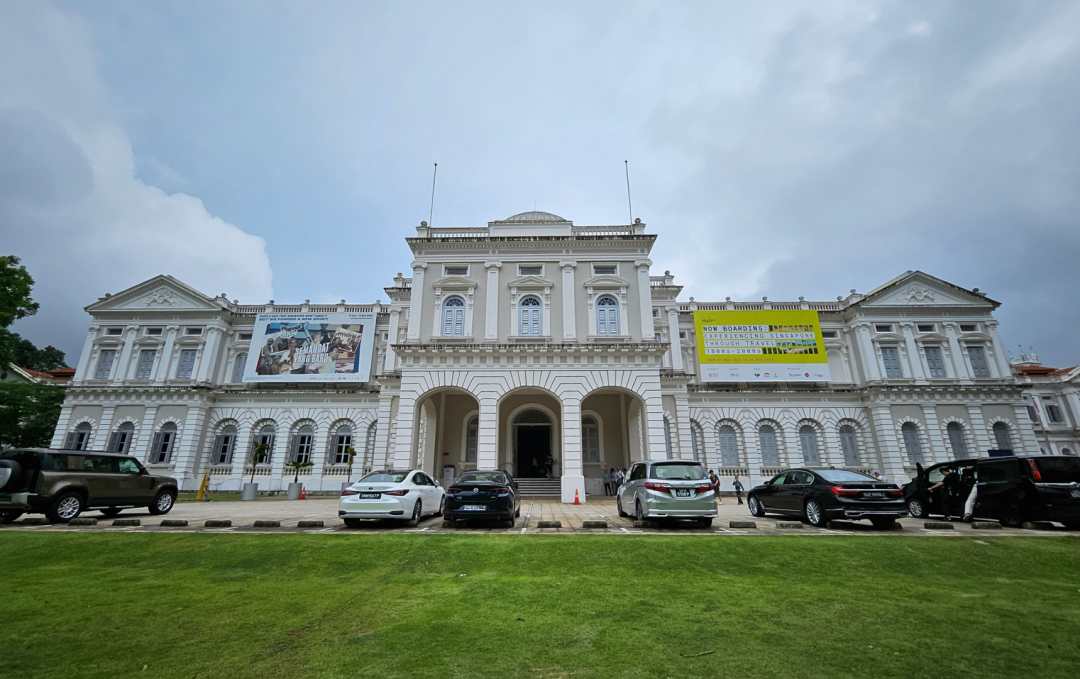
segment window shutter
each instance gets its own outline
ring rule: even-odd
[[[75,447],[77,440],[77,432],[69,432],[66,436],[64,445],[64,449],[72,450],[76,448]]]
[[[225,453],[222,450],[224,443],[225,436],[220,434],[215,437],[212,449],[212,464],[220,464],[224,462]]]
[[[902,436],[908,456],[910,465],[921,464],[923,461],[923,454],[917,428],[912,423],[907,423],[902,426]]]
[[[162,432],[155,433],[151,449],[150,459],[151,463],[158,463],[163,461],[164,454],[162,450],[164,439],[164,433]]]
[[[107,450],[109,452],[119,452],[120,435],[121,436],[120,432],[112,432],[108,443]]]
[[[842,451],[846,465],[853,466],[860,464],[859,454],[856,434],[854,428],[848,425],[844,425],[839,431]]]
[[[768,466],[778,466],[780,463],[777,442],[774,430],[770,427],[762,427],[759,431],[759,444],[761,448],[762,464]]]
[[[969,455],[964,437],[963,427],[955,422],[947,424],[947,433],[955,460],[969,459]]]
[[[902,378],[903,374],[900,363],[898,349],[894,347],[882,347],[881,352],[882,358],[886,373],[886,378]]]
[[[980,346],[968,347],[968,352],[975,378],[990,377],[990,373],[984,348]]]
[[[927,363],[931,377],[938,378],[942,378],[946,377],[946,373],[941,350],[939,347],[926,347],[925,352]]]
[[[234,364],[234,368],[232,376],[232,383],[241,383],[243,380],[243,375],[246,365],[248,354],[246,353],[240,353],[236,358]]]

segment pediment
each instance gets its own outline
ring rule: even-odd
[[[856,304],[860,306],[981,306],[998,307],[999,303],[975,291],[966,289],[920,271],[910,271],[872,291]]]
[[[598,275],[589,279],[584,282],[585,287],[602,288],[620,288],[629,286],[630,282],[617,276],[611,275]]]
[[[509,287],[514,288],[537,288],[554,287],[554,282],[540,276],[530,275],[525,276],[520,276],[509,282]]]
[[[435,281],[431,284],[436,288],[455,289],[476,288],[477,282],[470,278],[462,276],[446,276]]]
[[[222,304],[172,277],[164,274],[115,294],[109,295],[86,307],[86,311],[93,313],[108,311],[181,311],[200,310],[213,311],[222,309]]]

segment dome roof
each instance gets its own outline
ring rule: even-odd
[[[500,221],[500,223],[509,224],[539,224],[566,223],[570,221],[558,215],[541,211],[528,211],[519,213]]]

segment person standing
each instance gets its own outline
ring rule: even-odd
[[[737,474],[734,478],[733,486],[736,494],[737,500],[739,505],[743,505],[742,494],[744,488]]]
[[[613,495],[613,491],[611,481],[611,476],[609,470],[604,470],[602,477],[604,487],[605,491],[605,495]]]
[[[952,469],[947,467],[942,469],[944,474],[942,480],[930,487],[931,491],[940,488],[939,497],[942,512],[946,521],[951,521],[950,507],[953,496],[958,492],[959,478]]]
[[[720,480],[715,473],[713,469],[709,471],[710,478],[713,488],[718,504],[723,504],[722,498],[720,494]]]

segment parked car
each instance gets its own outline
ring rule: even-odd
[[[917,464],[917,477],[903,487],[911,516],[927,516],[940,513],[939,489],[930,492],[930,487],[940,481],[944,468],[949,467],[961,474],[960,492],[952,500],[950,515],[961,516],[971,485],[978,484],[978,492],[974,510],[975,518],[998,520],[1006,526],[1019,526],[1026,521],[1057,521],[1071,529],[1080,529],[1080,458],[1072,456],[1008,456],[940,463],[924,469]]]
[[[424,514],[441,514],[445,500],[445,492],[441,485],[421,470],[381,470],[371,472],[343,491],[339,501],[339,516],[348,527],[359,527],[361,519],[403,519],[413,526],[418,525]]]
[[[11,449],[0,454],[0,522],[9,523],[25,513],[45,513],[51,522],[66,523],[87,510],[98,510],[110,517],[127,508],[147,507],[152,515],[167,514],[174,505],[178,492],[177,482],[174,478],[150,474],[136,458],[127,455],[101,452],[42,449]]]
[[[837,518],[854,519],[869,519],[876,528],[890,525],[897,519],[907,514],[902,490],[896,484],[879,480],[860,472],[838,469],[800,468],[782,472],[763,484],[753,488],[748,495],[747,502],[751,513],[758,518],[770,513],[802,517],[814,526],[824,526],[829,520]]]
[[[447,490],[446,503],[443,512],[443,518],[450,521],[476,519],[499,520],[507,521],[513,528],[516,518],[520,516],[520,500],[517,483],[508,472],[497,471],[467,471],[458,476]]]
[[[710,527],[717,513],[715,492],[700,463],[676,460],[639,461],[632,465],[617,495],[617,506],[620,517],[629,516],[628,508],[637,520],[656,519],[694,519],[706,527]]]

